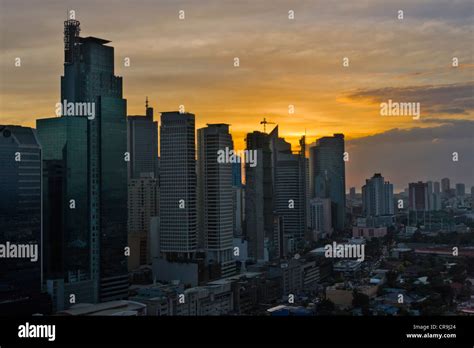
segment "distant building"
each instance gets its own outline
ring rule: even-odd
[[[349,198],[352,202],[353,201],[356,199],[356,189],[355,187],[351,187],[350,190],[349,194]]]
[[[313,240],[316,240],[330,236],[332,234],[331,207],[331,202],[329,198],[314,198],[310,200],[310,222],[311,236]]]
[[[153,173],[154,178],[158,178],[158,122],[153,120],[153,108],[148,107],[148,100],[147,98],[146,107],[146,116],[127,116],[128,150],[130,155],[129,168],[129,177],[135,179],[140,178],[142,174],[149,176],[149,173]]]
[[[441,189],[443,194],[445,195],[449,195],[451,190],[450,186],[450,182],[449,178],[443,178],[441,181]]]
[[[394,208],[393,185],[385,181],[382,175],[377,172],[371,179],[367,179],[365,184],[362,188],[362,194],[363,208],[365,215],[374,217],[384,215],[394,215]]]
[[[142,178],[133,178],[129,180],[128,189],[128,245],[130,248],[130,255],[128,258],[128,266],[129,270],[135,269],[142,265],[151,263],[150,246],[150,236],[151,218],[158,216],[159,202],[159,188],[158,179],[154,178],[153,173],[148,173],[148,178],[146,173],[142,173]]]
[[[331,200],[333,215],[332,221],[335,228],[341,231],[345,226],[345,176],[344,147],[344,134],[336,134],[332,137],[324,137],[317,140],[316,143],[311,145],[310,150],[310,181],[311,197],[326,198],[330,198]]]
[[[364,238],[369,240],[373,238],[377,238],[384,237],[387,233],[387,228],[385,227],[353,227],[352,232],[352,236],[355,238],[360,237],[364,237]]]
[[[461,183],[457,183],[456,186],[456,196],[459,197],[464,197],[465,195],[465,184]]]
[[[428,211],[428,184],[421,182],[415,183],[409,183],[409,211]]]
[[[147,308],[144,304],[134,301],[120,300],[122,301],[111,301],[98,304],[81,303],[73,305],[69,309],[58,312],[57,315],[62,316],[147,316]]]

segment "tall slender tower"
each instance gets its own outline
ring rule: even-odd
[[[227,124],[208,124],[208,126],[198,130],[198,199],[199,222],[202,246],[205,250],[208,264],[214,263],[218,265],[217,276],[227,277],[235,274],[235,261],[233,257],[233,184],[232,163],[226,161],[225,154],[233,150],[233,141]]]
[[[191,259],[197,250],[198,244],[197,232],[196,177],[195,142],[195,114],[174,112],[163,112],[161,117],[160,136],[160,225],[159,238],[160,252],[172,258]]]
[[[45,149],[45,161],[60,161],[63,167],[64,183],[61,219],[61,229],[64,236],[64,266],[65,298],[73,293],[76,297],[76,302],[103,301],[126,298],[128,294],[127,260],[124,252],[127,245],[127,164],[126,160],[127,142],[126,102],[122,97],[122,78],[114,75],[114,48],[106,45],[110,41],[94,37],[80,37],[80,22],[68,19],[64,24],[64,74],[61,78],[61,117],[37,120],[37,126],[40,140]],[[44,207],[49,219],[57,219],[53,214],[47,214],[51,207]]]
[[[331,137],[324,137],[317,140],[316,144],[310,148],[310,184],[312,191],[312,197],[325,198],[330,198],[331,200],[333,215],[332,221],[336,229],[341,230],[345,227],[345,173],[344,150],[344,134],[335,134]]]
[[[249,257],[257,261],[264,261],[269,259],[269,249],[272,249],[275,239],[274,233],[273,192],[272,156],[269,135],[255,130],[253,133],[248,133],[246,139],[247,151],[253,151],[256,155],[256,165],[252,166],[249,162],[245,164],[246,187],[245,190],[245,206],[246,234],[249,245]]]
[[[292,153],[291,144],[278,136],[278,126],[273,129],[269,136],[272,152],[273,164],[274,206],[274,210],[278,216],[282,218],[284,237],[293,239],[294,242],[300,241],[304,239],[307,225],[306,165],[304,137],[300,140],[301,150],[296,153]]]

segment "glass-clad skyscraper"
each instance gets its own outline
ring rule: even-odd
[[[106,45],[109,41],[93,37],[79,37],[80,25],[77,20],[67,20],[64,27],[65,58],[64,74],[61,78],[61,103],[65,106],[60,117],[37,120],[38,135],[44,148],[45,182],[61,182],[62,190],[51,184],[45,192],[48,197],[44,212],[46,231],[50,236],[61,236],[63,243],[53,252],[52,259],[63,257],[63,277],[65,285],[64,297],[68,299],[70,291],[79,297],[75,302],[102,301],[125,298],[128,291],[127,263],[124,250],[127,245],[127,135],[126,100],[122,98],[122,78],[114,75],[114,48]],[[54,205],[61,208],[60,216],[52,211]],[[55,174],[55,180],[48,179],[48,175]]]
[[[344,138],[344,134],[335,134],[331,137],[324,137],[317,140],[316,144],[310,147],[310,176],[311,196],[319,198],[330,198],[332,206],[332,220],[335,228],[339,230],[343,229],[345,225],[345,185]]]

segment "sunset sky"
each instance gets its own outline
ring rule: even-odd
[[[263,129],[260,123],[263,117],[279,125],[280,134],[296,146],[298,138],[306,132],[308,144],[321,136],[345,133],[350,160],[347,164],[347,187],[356,186],[358,192],[365,179],[379,171],[400,190],[409,182],[421,180],[439,180],[447,175],[453,183],[464,182],[468,190],[474,183],[474,59],[474,12],[472,0],[392,1],[373,0],[333,1],[230,0],[168,1],[159,0],[111,1],[48,1],[0,0],[0,124],[17,124],[34,127],[36,118],[53,117],[60,94],[60,77],[63,72],[63,25],[68,9],[75,10],[77,19],[81,22],[81,36],[93,36],[108,39],[115,48],[115,73],[124,78],[124,97],[128,102],[128,115],[143,114],[145,95],[156,112],[176,110],[180,104],[196,115],[197,129],[208,123],[225,122],[230,124],[236,147],[242,148],[246,132]],[[420,102],[422,118],[380,116],[380,103],[388,101]],[[459,58],[459,67],[452,68],[452,57]],[[453,151],[459,152],[459,162],[452,162]],[[288,114],[288,105],[295,105],[295,114]],[[185,10],[185,20],[178,19],[179,10]],[[15,67],[15,57],[21,57],[21,67]],[[239,57],[241,67],[234,67],[234,57]],[[123,66],[125,57],[130,57],[130,67]],[[295,20],[288,19],[289,10],[294,10]],[[343,57],[349,58],[349,67],[343,67]],[[398,20],[398,10],[403,10],[404,20]]]

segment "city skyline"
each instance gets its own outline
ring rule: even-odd
[[[35,10],[28,23],[36,26],[35,35],[23,31],[18,15],[3,17],[1,26],[9,27],[3,34],[0,92],[2,123],[33,126],[35,119],[53,116],[58,93],[58,77],[61,73],[60,53],[63,43],[58,29],[69,8],[73,9],[84,27],[83,36],[91,35],[111,40],[115,50],[115,72],[124,78],[124,97],[127,101],[127,115],[143,114],[145,95],[156,111],[177,110],[180,104],[196,115],[196,128],[202,128],[207,123],[229,122],[236,149],[243,149],[245,134],[253,130],[262,130],[260,122],[264,117],[280,125],[280,134],[296,148],[300,137],[306,133],[308,144],[323,136],[344,133],[350,158],[346,163],[347,187],[361,187],[365,179],[377,172],[383,172],[400,192],[413,180],[437,180],[446,176],[469,187],[474,185],[472,171],[468,163],[474,159],[469,151],[474,123],[472,119],[472,55],[468,45],[459,45],[472,29],[469,19],[469,2],[460,2],[453,8],[443,1],[432,7],[426,2],[385,5],[383,12],[372,0],[362,4],[343,2],[330,8],[320,2],[291,4],[285,0],[274,3],[271,10],[261,4],[245,3],[244,7],[225,3],[217,8],[211,0],[198,7],[190,2],[140,2],[125,12],[121,6],[109,7],[107,13],[94,13],[89,2],[77,6],[67,2],[59,6],[52,1],[39,8],[24,6],[25,2],[4,1],[1,6],[6,10],[23,6],[23,15]],[[381,117],[379,111],[379,102],[399,98],[414,98],[421,103],[421,117],[418,121],[408,117]],[[397,31],[398,35],[405,35],[410,54],[401,55],[397,36],[367,34],[375,21],[381,33]],[[349,14],[360,17],[360,22],[350,32],[339,25],[331,31],[329,25],[342,22]],[[308,20],[316,14],[321,24],[317,29],[308,26]],[[454,164],[449,158],[453,151],[460,153],[460,161]],[[42,13],[51,9],[50,16],[58,19],[45,22]],[[431,56],[431,44],[436,43],[440,54]],[[398,7],[404,9],[405,19],[397,20]],[[22,67],[14,67],[14,57],[22,57]],[[459,57],[459,67],[450,67],[453,56]],[[240,57],[240,67],[234,67],[234,57]],[[349,57],[349,67],[344,67],[341,60]],[[185,19],[179,20],[180,9],[185,10]],[[127,56],[130,60],[130,67],[123,66]],[[129,13],[138,13],[139,23]],[[288,114],[290,105],[294,106],[294,114]],[[375,40],[360,41],[368,35]],[[116,26],[113,19],[125,23]],[[295,19],[288,19],[290,9]],[[333,40],[338,35],[345,40]],[[385,159],[389,152],[391,161]]]
[[[465,0],[457,0],[455,10],[441,2],[432,7],[424,0],[387,5],[380,11],[380,1],[368,0],[359,3],[343,0],[327,8],[322,1],[265,1],[261,3],[205,0],[197,5],[192,1],[140,0],[136,3],[106,0],[103,17],[92,16],[88,0],[77,9],[49,0],[36,14],[50,8],[67,10],[64,22],[59,17],[26,25],[31,34],[25,38],[16,23],[3,31],[0,70],[0,227],[0,316],[12,323],[19,339],[41,337],[56,341],[56,324],[41,324],[57,320],[59,337],[76,337],[64,331],[63,317],[127,317],[133,331],[122,329],[113,334],[142,340],[143,324],[155,317],[176,317],[246,317],[305,316],[324,321],[330,316],[348,318],[373,317],[397,317],[405,337],[456,339],[467,330],[456,326],[453,318],[474,314],[474,93],[474,79],[470,79],[472,53],[464,47],[447,56],[442,55],[465,41],[452,38],[470,27]],[[29,16],[31,8],[17,9],[28,2],[2,2],[9,12]],[[59,82],[59,90],[51,91],[51,61],[64,68],[53,78]],[[30,37],[55,43],[30,51]],[[412,317],[425,317],[423,326],[406,326],[402,321]],[[35,316],[34,323],[16,325],[13,320]],[[428,326],[427,322],[440,316],[452,321]],[[35,52],[33,62],[28,54],[9,58],[10,52]],[[137,331],[132,317],[148,317]],[[55,109],[51,114],[42,108],[51,102]],[[445,72],[437,70],[447,57]],[[61,54],[55,50],[57,42],[62,44]],[[343,337],[355,335],[345,328]]]

